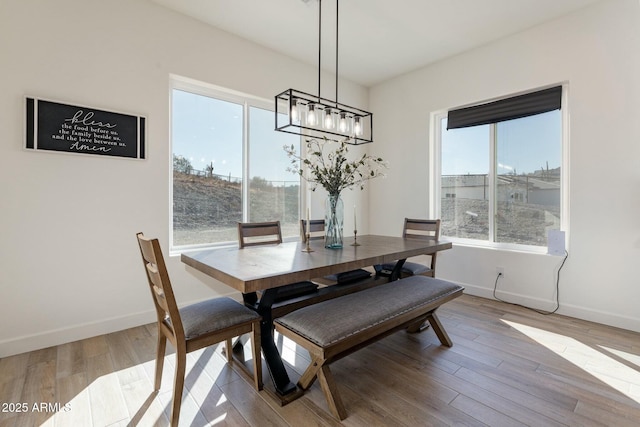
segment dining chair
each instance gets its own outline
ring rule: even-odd
[[[239,249],[250,246],[273,244],[278,244],[283,243],[280,222],[278,221],[270,221],[272,222],[238,223]]]
[[[335,282],[339,284],[344,284],[351,283],[371,277],[371,272],[363,269],[358,269],[325,276],[324,279],[331,282]],[[309,220],[309,237],[310,241],[324,239],[325,221],[324,219],[316,219],[314,220]],[[306,238],[307,230],[307,220],[300,220],[300,229],[301,235],[303,242]]]
[[[441,219],[413,219],[405,218],[403,230],[403,238],[414,238],[437,241],[439,239]],[[434,253],[431,257],[429,265],[406,261],[402,266],[400,278],[416,275],[422,275],[435,278],[435,274],[437,253]],[[393,262],[380,265],[375,271],[392,271],[397,263]]]
[[[251,246],[279,244],[283,242],[280,221],[267,221],[269,222],[238,223],[238,227],[239,249]],[[277,288],[277,293],[274,302],[279,302],[311,293],[317,291],[318,287],[316,283],[309,281],[302,281],[281,286]]]
[[[324,239],[325,219],[315,219],[313,220],[309,220],[309,239],[313,241],[314,240],[319,240]],[[307,221],[300,219],[300,229],[302,241],[304,242],[306,238],[307,230]]]
[[[185,375],[187,353],[225,341],[227,361],[232,363],[232,338],[245,334],[251,334],[251,342],[253,362],[253,374],[241,363],[237,364],[252,378],[253,386],[258,390],[262,390],[262,367],[260,347],[260,324],[261,318],[257,313],[232,299],[225,297],[212,299],[193,304],[179,309],[177,305],[158,239],[147,238],[141,233],[137,233],[137,238],[156,312],[158,332],[154,392],[160,390],[167,339],[176,348],[176,356],[174,386],[170,420],[171,426],[178,426]]]

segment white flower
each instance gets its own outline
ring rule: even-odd
[[[286,170],[300,175],[304,179],[313,184],[312,191],[316,189],[319,184],[331,195],[339,195],[344,189],[358,186],[363,190],[365,181],[384,175],[381,170],[388,168],[387,163],[382,159],[365,154],[357,160],[351,161],[347,160],[348,146],[347,139],[337,144],[341,144],[333,151],[328,151],[327,146],[334,142],[325,138],[322,140],[312,139],[306,140],[307,148],[305,158],[297,154],[293,145],[283,147],[291,159],[291,166]],[[304,173],[305,168],[309,171],[308,175]]]

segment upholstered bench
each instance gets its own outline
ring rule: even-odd
[[[332,413],[340,420],[346,418],[346,411],[339,395],[328,365],[334,361],[386,336],[400,329],[415,331],[427,319],[443,345],[451,346],[452,342],[437,318],[435,312],[440,305],[461,295],[464,288],[451,282],[423,276],[413,276],[316,304],[297,310],[275,320],[275,329],[309,351],[312,361],[297,383],[300,388],[307,389],[318,378]]]

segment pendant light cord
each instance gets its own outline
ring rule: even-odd
[[[318,46],[319,46],[318,51],[318,102],[322,101],[321,100],[321,50],[322,38],[321,34],[322,28],[322,0],[318,0],[319,4],[319,11],[318,15],[319,17],[318,24],[319,28],[318,33],[319,33]]]
[[[322,41],[322,0],[318,0],[319,6],[319,15],[318,23],[319,28],[318,33],[319,33],[318,46],[318,102],[322,101],[321,100],[321,57],[322,47],[321,49]],[[335,98],[336,108],[338,108],[338,84],[339,46],[338,40],[339,34],[339,2],[340,1],[336,0],[336,51],[335,62],[336,66],[335,77],[336,78],[335,85]]]
[[[338,46],[339,48],[338,39],[338,31],[339,27],[338,22],[338,15],[339,17],[338,8],[339,0],[336,0],[336,42],[335,40],[336,46],[336,57],[335,61],[336,65],[336,73],[335,71],[336,77],[335,87],[336,93],[335,99],[336,103],[336,109],[338,106]]]

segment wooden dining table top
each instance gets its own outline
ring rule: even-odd
[[[243,293],[248,293],[321,277],[328,275],[421,255],[429,255],[452,247],[451,242],[375,235],[356,236],[359,246],[352,246],[354,237],[345,237],[343,249],[326,249],[322,239],[310,242],[311,252],[304,252],[305,242],[286,242],[275,245],[258,246],[246,248],[225,248],[211,249],[181,254],[181,261],[187,265],[234,288]]]

